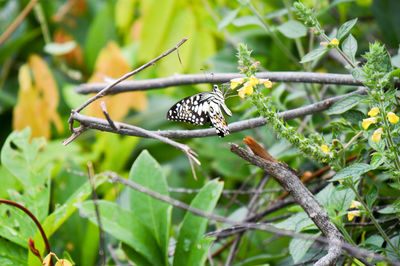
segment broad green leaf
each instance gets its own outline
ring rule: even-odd
[[[377,250],[381,251],[376,247],[381,248],[384,242],[384,238],[383,240],[382,236],[376,234],[369,237],[363,242],[359,245],[362,247],[365,247],[369,249],[377,251]]]
[[[369,190],[366,196],[366,201],[369,208],[371,208],[374,203],[375,202],[377,198],[379,193],[378,190],[377,186],[374,183]]]
[[[130,210],[135,214],[135,218],[141,221],[156,240],[158,247],[162,252],[160,255],[165,259],[164,263],[167,263],[169,234],[169,230],[171,221],[171,213],[172,207],[168,204],[143,193],[129,188],[128,195],[130,206]],[[148,188],[154,191],[167,196],[169,195],[167,182],[161,167],[153,157],[145,149],[135,161],[130,171],[129,178],[131,181]]]
[[[275,227],[280,228],[285,230],[289,230],[297,232],[300,232],[305,229],[309,229],[313,226],[315,226],[313,222],[307,215],[305,212],[300,212],[288,218],[283,221],[276,224],[275,223]]]
[[[165,51],[161,51],[161,45],[164,38],[169,35],[174,35],[175,29],[171,31],[170,29],[172,29],[169,24],[172,19],[178,14],[174,13],[182,9],[180,8],[175,8],[176,0],[165,0],[161,1],[157,0],[147,0],[146,6],[143,10],[143,20],[140,39],[141,40],[139,58],[137,59],[141,62],[147,62],[151,60],[160,54]],[[182,38],[186,36],[180,36],[175,40],[175,44]]]
[[[272,254],[265,254],[258,255],[251,257],[249,257],[243,260],[240,265],[243,266],[265,265],[270,265],[267,263],[272,263],[279,259],[285,258],[287,255],[287,253],[284,249],[282,252],[277,254],[278,255]]]
[[[289,38],[293,38],[293,39],[302,37],[306,35],[307,31],[305,26],[301,23],[297,21],[293,20],[289,20],[283,24],[279,25],[277,28],[282,34]]]
[[[355,57],[357,50],[358,46],[357,41],[353,36],[352,34],[349,34],[347,38],[344,40],[342,44],[342,48],[343,52],[349,56],[353,63],[355,62]]]
[[[76,45],[75,41],[68,41],[70,42],[60,43],[49,43],[44,46],[44,51],[52,55],[58,56],[67,54],[68,53],[72,51],[76,46]]]
[[[80,204],[90,196],[92,191],[89,181],[87,181],[73,194],[69,198],[65,203],[59,206],[42,222],[42,226],[45,231],[48,238],[51,237],[58,228],[77,210],[79,204]],[[37,249],[42,252],[44,250],[44,246],[43,241],[38,231],[34,238],[35,244]],[[99,176],[95,178],[95,187],[99,186],[108,179],[105,177]],[[29,252],[29,262],[35,263],[36,257]]]
[[[242,27],[250,25],[255,25],[259,26],[263,28],[264,27],[262,23],[260,21],[256,16],[240,16],[232,21],[232,24],[237,27]]]
[[[349,188],[343,189],[338,189],[336,186],[334,190],[333,190],[331,195],[329,207],[333,208],[338,211],[343,213],[347,211],[347,210],[350,206],[352,201],[355,197],[355,193]]]
[[[114,10],[112,2],[104,2],[104,5],[101,11],[97,13],[94,19],[90,24],[86,40],[85,51],[85,55],[87,66],[91,71],[93,69],[98,55],[103,48],[111,41],[116,39],[117,35],[117,30],[114,23]]]
[[[228,13],[224,15],[223,19],[219,22],[218,26],[218,30],[220,30],[230,24],[236,17],[238,13],[241,9],[241,7],[238,8],[230,11]]]
[[[377,142],[373,141],[371,137],[373,133],[371,132],[369,132],[368,136],[368,143],[371,148],[381,153],[383,153],[385,150],[385,141],[381,140]]]
[[[382,214],[389,214],[400,213],[400,208],[396,208],[392,205],[393,206],[388,206],[383,209],[379,210],[378,212]]]
[[[323,46],[322,46],[320,47],[319,47],[306,54],[301,60],[300,63],[304,63],[316,60],[318,59],[326,53],[327,53],[329,49],[327,47]]]
[[[353,19],[344,23],[339,29],[336,37],[339,41],[348,34],[351,29],[353,28],[357,21],[357,18],[356,18],[354,19]]]
[[[354,164],[349,166],[343,169],[336,174],[333,178],[329,180],[330,182],[347,179],[350,178],[357,178],[361,176],[363,174],[368,172],[372,169],[370,165],[363,163],[356,163]]]
[[[179,233],[178,241],[177,241],[174,258],[174,265],[202,265],[195,261],[190,261],[191,257],[196,258],[203,252],[196,249],[196,246],[200,244],[206,229],[208,219],[203,217],[197,216],[189,212],[187,212],[182,223]],[[205,185],[192,201],[190,206],[210,213],[214,209],[223,189],[223,183],[217,180],[212,180]],[[209,245],[204,245],[203,247],[206,251]],[[187,264],[190,262],[195,264]]]
[[[101,200],[97,202],[99,210],[103,230],[110,234],[117,239],[129,245],[148,260],[152,265],[165,265],[164,261],[164,257],[161,253],[156,240],[153,236],[152,232],[149,231],[147,226],[137,218],[135,213],[121,207],[115,203]],[[93,201],[86,201],[79,207],[81,214],[89,218],[91,222],[97,224],[97,219],[95,214]]]
[[[352,95],[350,96],[345,98],[337,102],[330,107],[326,112],[326,114],[331,115],[341,114],[347,111],[356,106],[360,103],[360,101],[366,98],[366,96],[360,95]]]
[[[290,242],[289,247],[289,252],[293,259],[293,263],[296,263],[300,261],[302,257],[306,254],[309,249],[314,242],[315,241],[297,238],[293,238]],[[317,233],[319,234],[315,234],[315,236],[318,236],[322,233]]]
[[[129,30],[129,27],[134,17],[135,8],[135,4],[136,0],[119,0],[116,2],[115,9],[115,23],[119,30],[125,33]]]
[[[0,265],[13,265],[17,266],[21,265],[22,266],[26,265],[27,254],[28,250],[17,245],[2,238],[0,238]]]
[[[152,265],[144,256],[139,253],[135,251],[136,250],[123,242],[121,243],[121,247],[125,254],[130,260],[135,262],[137,265],[144,266],[152,266]]]

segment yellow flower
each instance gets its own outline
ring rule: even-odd
[[[361,203],[357,201],[354,200],[351,202],[350,209],[354,208],[357,208],[361,206]]]
[[[360,216],[360,212],[359,210],[355,210],[353,211],[349,211],[348,214],[348,220],[351,221],[355,218],[353,217]]]
[[[377,122],[377,118],[375,117],[370,117],[372,118],[363,119],[362,126],[365,130],[369,128],[368,127],[372,124],[378,123]]]
[[[322,145],[321,148],[324,153],[329,153],[330,151],[329,147],[326,145]]]
[[[375,130],[372,136],[372,140],[375,142],[376,142],[380,141],[381,137],[382,133],[383,135],[383,130],[384,129],[380,128],[376,130]]]
[[[249,83],[252,87],[259,84],[259,81],[255,76],[251,76],[249,79]]]
[[[370,117],[374,117],[378,114],[379,114],[380,111],[379,110],[377,107],[375,107],[371,108],[371,109],[368,113],[368,114]]]
[[[238,93],[239,97],[244,98],[246,94],[250,95],[252,94],[254,90],[253,91],[253,86],[248,82],[247,81],[241,89],[239,89]]]
[[[273,84],[272,83],[269,79],[259,79],[260,84],[265,84],[263,85],[267,88],[271,88]]]
[[[335,38],[332,40],[331,40],[330,44],[334,46],[338,46],[339,45],[339,41]]]
[[[230,81],[231,83],[230,87],[232,90],[236,89],[239,85],[243,84],[244,80],[244,78],[236,78],[234,79],[233,79]]]
[[[391,122],[393,124],[395,124],[399,122],[399,118],[395,113],[391,112],[390,111],[387,115],[387,117],[390,123]]]

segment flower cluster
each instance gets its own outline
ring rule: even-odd
[[[360,212],[359,208],[362,204],[360,202],[356,201],[353,200],[350,207],[350,209],[352,210],[348,211],[347,217],[348,215],[348,220],[351,221],[356,217],[361,216],[361,212]]]
[[[379,108],[375,107],[372,107],[368,113],[370,117],[362,120],[362,126],[366,131],[372,124],[376,124],[380,121],[379,120],[377,116],[380,112]],[[374,142],[379,142],[381,139],[383,132],[384,134],[384,130],[381,126],[379,128],[375,130],[371,138]],[[397,124],[399,122],[399,118],[396,114],[392,112],[388,112],[386,116],[386,118],[389,122],[393,124]]]
[[[249,78],[238,78],[230,80],[231,84],[230,88],[234,90],[238,88],[238,93],[239,97],[244,98],[245,98],[245,94],[250,95],[254,92],[254,87],[258,85],[263,85],[267,88],[271,88],[272,86],[272,82],[268,79],[258,79],[254,76],[250,76]]]

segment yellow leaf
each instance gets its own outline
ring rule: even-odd
[[[99,105],[100,101],[106,101],[107,110],[113,120],[118,121],[122,119],[129,111],[132,108],[139,111],[145,110],[147,107],[147,98],[145,92],[141,91],[123,93],[116,95],[112,95],[101,98],[100,100],[93,103],[88,107],[88,115],[105,118]],[[96,61],[94,73],[88,82],[104,82],[104,77],[116,79],[131,71],[130,67],[122,55],[122,53],[118,45],[114,42],[109,42],[107,46],[101,51]]]

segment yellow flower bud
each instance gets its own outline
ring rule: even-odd
[[[379,110],[377,107],[375,107],[371,108],[371,109],[368,113],[369,116],[372,117],[377,116],[375,115],[379,114],[380,111]]]
[[[335,38],[332,40],[331,40],[330,44],[334,46],[338,46],[339,45],[339,41]]]
[[[249,83],[252,87],[258,84],[259,84],[259,80],[254,76],[251,76],[249,79]]]
[[[355,210],[353,211],[349,211],[348,214],[348,220],[351,221],[355,218],[353,217],[360,216],[360,214],[361,214],[359,210]]]
[[[351,202],[350,209],[353,208],[357,208],[362,205],[361,204],[361,203],[357,201],[354,200]]]
[[[267,88],[271,88],[272,86],[272,82],[268,79],[259,79],[260,84],[265,84],[263,85]]]
[[[375,130],[372,136],[372,140],[375,142],[376,142],[380,141],[381,137],[382,133],[383,135],[383,130],[384,129],[380,128],[376,130]]]
[[[366,131],[370,125],[373,124],[377,123],[377,118],[375,117],[370,117],[372,118],[363,119],[362,126]]]
[[[387,117],[390,123],[395,124],[399,122],[399,118],[395,113],[391,112],[390,111],[387,115]]]
[[[322,144],[321,149],[324,153],[329,153],[330,151],[329,147],[327,145],[323,145]]]
[[[230,87],[233,91],[235,89],[244,82],[244,78],[236,78],[234,79],[233,79],[229,82],[231,82]]]

